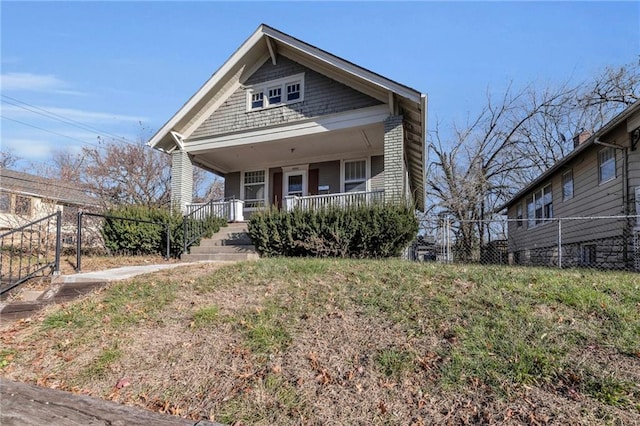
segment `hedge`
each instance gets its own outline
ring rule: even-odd
[[[375,205],[346,208],[335,207],[316,210],[304,210],[298,209],[288,212],[274,209],[264,210],[253,215],[248,225],[249,234],[258,252],[264,256],[288,256],[378,258],[399,256],[404,248],[417,236],[418,222],[413,210],[404,205],[374,204]]]
[[[181,254],[183,247],[183,218],[180,213],[160,208],[137,205],[127,205],[112,208],[104,212],[105,216],[140,220],[161,223],[162,225],[110,218],[106,218],[101,229],[101,233],[104,239],[106,249],[112,253],[134,255],[158,254],[166,255],[167,226],[164,224],[169,224],[170,240],[170,255],[176,257]],[[224,219],[215,218],[202,221],[206,231],[205,237],[209,237],[227,223]]]

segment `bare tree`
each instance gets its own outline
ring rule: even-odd
[[[170,157],[164,154],[149,148],[141,141],[134,143],[115,141],[101,142],[101,147],[83,147],[83,154],[82,181],[86,188],[99,198],[105,205],[122,204],[137,204],[151,206],[161,206],[168,207],[170,203]]]
[[[515,93],[510,86],[503,96],[497,100],[488,94],[486,105],[476,118],[461,127],[455,126],[451,137],[443,140],[438,128],[433,132],[429,146],[433,154],[427,183],[430,199],[435,202],[431,207],[431,212],[445,213],[457,220],[456,239],[467,253],[472,253],[472,248],[482,244],[487,231],[482,224],[471,225],[472,221],[488,218],[495,208],[573,149],[572,137],[581,130],[596,131],[623,108],[638,99],[637,88],[640,74],[638,65],[630,65],[616,69],[607,69],[592,81],[573,86],[566,83],[557,88],[539,90],[532,86]]]
[[[7,168],[7,169],[15,167],[16,163],[20,160],[20,157],[16,156],[11,149],[8,149],[0,151],[0,168]]]

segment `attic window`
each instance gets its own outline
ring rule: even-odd
[[[253,93],[251,96],[251,108],[253,109],[262,108],[264,103],[264,93],[262,92],[256,92],[258,93]]]
[[[287,84],[287,101],[291,101],[296,100],[300,98],[300,82],[296,83]]]
[[[247,94],[247,111],[253,111],[304,101],[304,73],[299,74],[263,83],[248,87]]]
[[[281,103],[282,95],[281,97],[282,92],[282,88],[280,87],[277,87],[269,89],[268,93],[269,93],[268,99],[269,101],[269,105],[273,105]]]

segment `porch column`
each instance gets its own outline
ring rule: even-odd
[[[171,207],[177,209],[184,213],[186,212],[186,204],[192,203],[193,185],[193,165],[188,153],[184,151],[179,151],[175,150],[172,154],[171,187]]]
[[[399,115],[395,116],[391,115],[384,122],[384,196],[385,202],[401,200],[404,195],[404,141],[403,116]]]

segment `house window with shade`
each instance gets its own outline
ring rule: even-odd
[[[563,201],[573,198],[574,192],[574,186],[572,169],[562,174],[562,189]]]
[[[616,160],[615,151],[613,147],[608,147],[598,152],[599,176],[599,183],[604,183],[616,178]]]
[[[344,161],[344,192],[351,192],[366,191],[367,187],[366,183],[367,179],[367,167],[366,160],[361,160]]]

